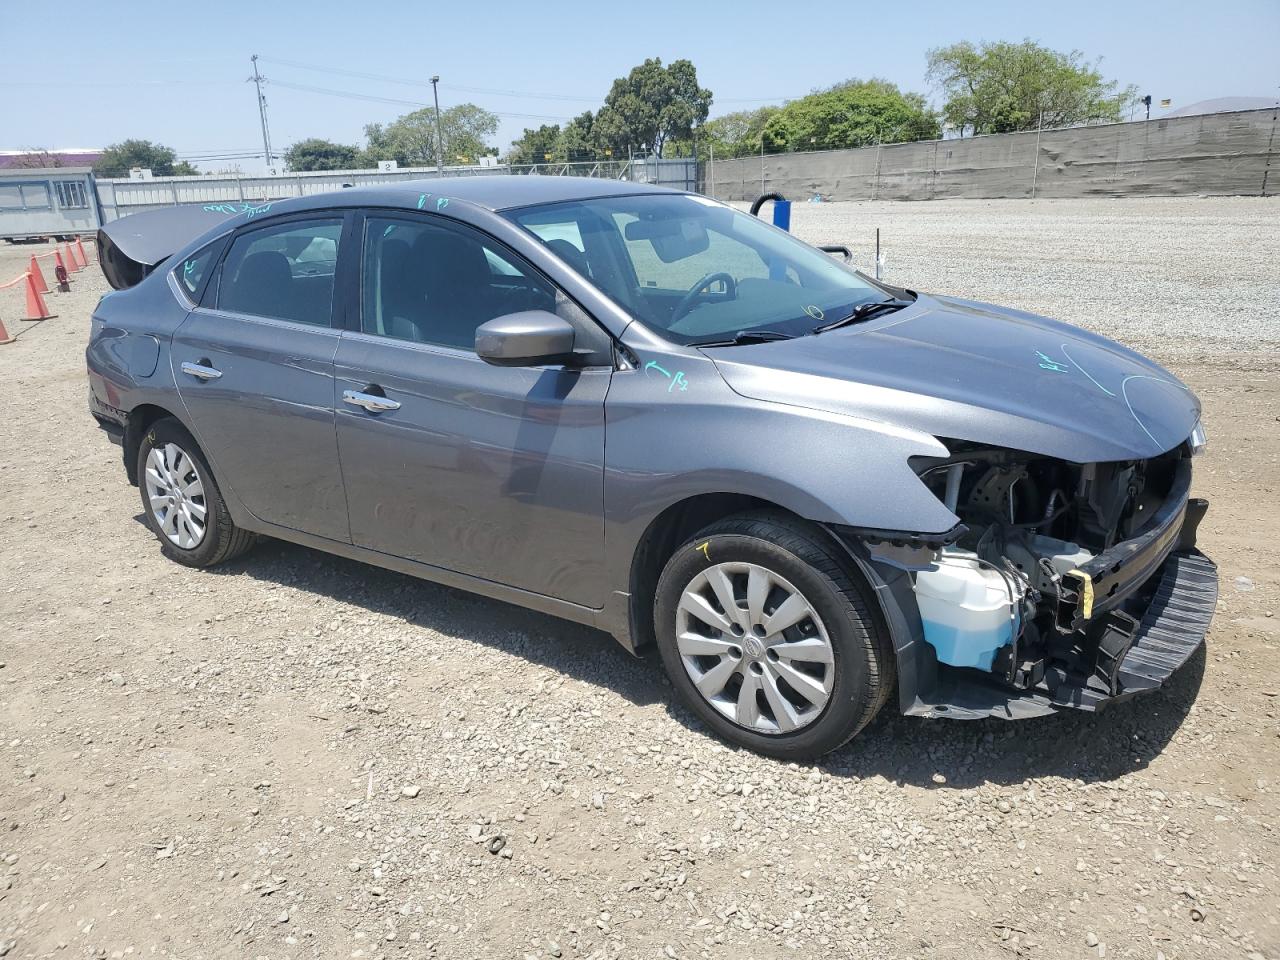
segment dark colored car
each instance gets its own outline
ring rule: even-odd
[[[763,222],[703,197],[605,180],[499,176],[362,189],[274,204],[175,209],[115,221],[100,233],[101,263],[116,288],[95,309],[88,352],[92,413],[124,451],[124,467],[166,556],[197,568],[231,559],[266,534],[604,628],[632,651],[655,642],[680,698],[726,740],[781,757],[815,756],[845,743],[893,696],[905,714],[966,718],[1035,716],[1068,707],[1090,710],[1160,686],[1201,644],[1216,602],[1216,569],[1194,546],[1205,503],[1190,497],[1192,459],[1204,445],[1198,400],[1168,372],[1130,350],[1072,326],[991,305],[926,295],[876,282]]]

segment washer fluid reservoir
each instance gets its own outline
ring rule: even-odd
[[[966,550],[946,549],[936,561],[936,569],[916,573],[915,589],[926,641],[934,647],[939,661],[954,666],[990,670],[997,651],[1013,641],[1018,625],[1021,591],[1017,583],[979,560],[976,554]]]

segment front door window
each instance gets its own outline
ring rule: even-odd
[[[471,231],[444,221],[430,222],[371,217],[366,222],[362,286],[364,302],[362,325],[363,332],[410,341],[468,350],[474,349],[475,331],[484,322],[509,313],[539,309],[553,311],[557,308],[554,287],[503,251],[485,242]]]

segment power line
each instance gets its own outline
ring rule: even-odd
[[[264,62],[317,72],[406,85],[425,87],[431,84],[428,80],[402,78],[379,74],[270,58],[260,58]],[[449,84],[440,84],[448,89],[467,92],[516,97],[524,99],[536,99],[587,102],[599,102],[602,98],[598,96],[585,96],[517,91]]]
[[[288,89],[342,98],[420,108],[431,106],[430,102],[417,101],[366,94],[304,84],[297,84],[273,79],[267,82],[271,85]],[[502,111],[488,111],[499,116],[522,119],[551,120],[562,121],[570,118],[562,116],[506,112]]]
[[[527,91],[441,83],[446,89],[463,92],[528,99],[598,103],[603,102],[604,97]],[[384,82],[426,87],[430,81],[397,77],[380,74],[264,57],[262,61],[298,69]],[[803,95],[787,96],[715,98],[716,103],[763,103],[798,99]]]
[[[203,153],[178,155],[178,159],[182,160],[203,162],[236,159],[248,159],[257,158],[262,156],[261,150],[254,150],[234,153]]]
[[[105,87],[171,86],[227,86],[237,81],[179,79],[118,81],[96,80],[62,80],[53,79],[41,81],[4,81],[4,86],[27,87],[59,86],[96,88]],[[547,100],[588,103],[602,103],[605,97],[514,90],[442,83],[447,90],[531,100]],[[422,87],[430,86],[429,81],[393,77],[379,74],[306,64],[300,62],[263,57],[258,57],[260,62],[343,76]],[[765,103],[799,99],[808,94],[758,97],[715,97],[714,102],[718,104],[749,103]],[[499,115],[537,119],[562,119],[566,118],[531,114],[499,112]],[[385,102],[423,106],[427,104],[388,98],[379,98]],[[271,81],[283,86],[288,86],[282,81]]]
[[[600,102],[605,98],[598,96],[584,96],[527,92],[453,84],[446,84],[447,89],[464,92],[524,99],[532,99],[592,103]]]
[[[780,101],[787,101],[801,99],[809,94],[804,94],[800,95],[795,95],[749,98],[713,98],[713,102],[720,104],[737,103],[768,103]]]
[[[97,88],[106,87],[170,86],[180,85],[193,86],[219,86],[232,85],[236,81],[216,80],[191,80],[185,79],[110,81],[86,80],[87,81],[50,79],[38,81],[3,81],[3,86],[37,87],[68,86]]]

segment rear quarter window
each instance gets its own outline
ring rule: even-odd
[[[223,242],[219,240],[203,248],[182,261],[174,268],[174,275],[184,293],[194,303],[199,300],[200,292],[216,260],[218,252]]]

